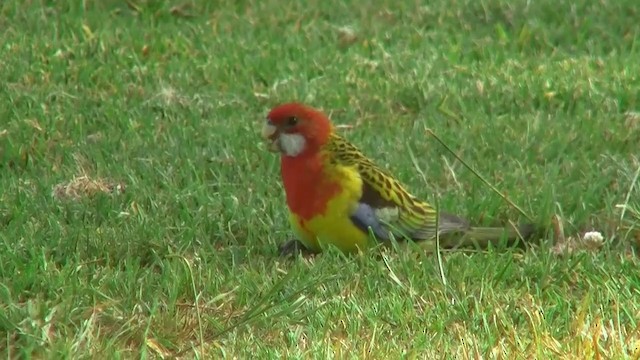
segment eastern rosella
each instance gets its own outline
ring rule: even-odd
[[[499,240],[504,236],[511,240],[528,237],[532,231],[530,226],[515,228],[494,228],[472,227],[463,218],[441,212],[410,194],[401,183],[362,154],[357,148],[335,132],[332,123],[326,115],[315,109],[299,103],[288,103],[273,108],[269,113],[262,129],[262,137],[268,141],[269,149],[281,155],[281,172],[289,213],[289,219],[297,239],[285,244],[280,248],[283,254],[299,249],[300,242],[309,252],[319,252],[327,245],[333,245],[345,252],[362,250],[375,243],[372,239],[385,243],[394,238],[398,241],[405,239],[416,241],[435,240],[437,225],[442,247],[451,247],[463,244],[483,244]]]

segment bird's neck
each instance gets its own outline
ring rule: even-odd
[[[326,211],[327,204],[340,189],[339,184],[332,179],[331,172],[328,167],[328,163],[326,155],[321,152],[317,152],[301,156],[292,157],[284,156],[281,157],[281,172],[288,206],[290,211],[303,219],[307,220]]]

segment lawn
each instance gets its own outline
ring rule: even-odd
[[[378,0],[368,2],[247,0],[243,1],[32,1],[4,0],[0,5],[0,260],[0,354],[5,358],[337,358],[341,359],[450,358],[640,358],[640,182],[640,34],[636,1],[435,0],[430,2]],[[403,181],[413,193],[481,226],[531,220],[546,230],[525,249],[492,248],[480,251],[431,252],[411,246],[346,256],[331,250],[312,258],[279,259],[275,248],[291,237],[277,159],[259,139],[259,129],[270,107],[293,100],[303,101],[329,113],[342,134]],[[457,159],[456,155],[524,211],[518,211]],[[587,230],[602,233],[602,243],[580,240]]]

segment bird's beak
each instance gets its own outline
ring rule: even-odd
[[[271,121],[266,121],[262,128],[261,135],[268,143],[268,147],[269,151],[274,152],[280,152],[281,150],[279,144],[279,140],[277,136],[277,127],[270,122]]]

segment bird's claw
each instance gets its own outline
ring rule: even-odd
[[[278,252],[281,257],[285,257],[294,256],[299,254],[305,256],[317,254],[311,250],[306,247],[300,241],[293,239],[295,240],[290,240],[282,244],[278,248]]]

